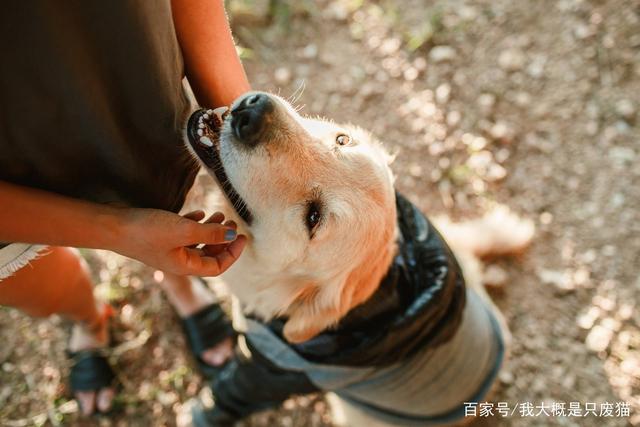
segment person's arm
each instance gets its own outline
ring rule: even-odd
[[[198,223],[205,216],[201,210],[185,217],[166,211],[151,209],[120,208],[78,200],[43,191],[19,186],[0,181],[0,242],[38,243],[47,245],[107,249],[138,260],[150,266],[177,274],[191,274],[203,276],[218,275],[229,267],[239,256],[245,244],[245,236],[240,236],[222,250],[217,246],[218,251],[204,251],[193,248],[196,244],[219,245],[235,238],[234,229],[217,223]]]
[[[251,89],[244,70],[236,51],[222,0],[172,0],[172,14],[177,36],[183,55],[187,77],[200,105],[212,108],[222,106],[228,106],[234,99]]]

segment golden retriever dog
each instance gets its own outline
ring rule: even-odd
[[[270,93],[252,92],[237,99],[229,109],[199,110],[191,116],[186,128],[188,148],[219,184],[225,196],[225,214],[236,221],[240,232],[249,236],[244,254],[222,277],[247,319],[240,323],[249,354],[214,383],[215,410],[237,418],[278,403],[290,395],[317,390],[330,392],[335,423],[345,425],[446,425],[464,420],[463,405],[485,398],[508,349],[509,333],[502,316],[483,289],[481,256],[510,254],[524,249],[533,236],[533,223],[521,219],[504,208],[497,208],[480,219],[457,224],[444,220],[437,222],[440,233],[409,202],[395,191],[389,156],[379,142],[363,128],[300,115],[287,101]],[[256,388],[264,388],[266,395],[240,387],[244,377],[254,377]],[[209,414],[201,424],[215,425],[219,418]],[[250,366],[268,363],[269,370]],[[290,381],[290,375],[300,375],[300,381]]]

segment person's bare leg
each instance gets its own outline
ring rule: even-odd
[[[58,314],[75,322],[69,345],[70,352],[102,347],[108,344],[107,320],[103,313],[103,308],[96,301],[93,294],[93,286],[85,264],[75,251],[67,248],[54,247],[43,250],[41,256],[9,277],[0,282],[0,304],[16,308],[32,316],[41,317]],[[96,406],[102,411],[108,410],[113,400],[114,390],[109,387],[99,391],[98,395],[94,392],[77,392],[76,397],[80,404],[83,412],[87,415],[93,413]]]
[[[180,317],[186,317],[196,312],[206,306],[218,301],[212,291],[205,286],[200,280],[186,276],[180,276],[168,273],[163,273],[163,277],[160,283],[170,302],[174,307]],[[233,355],[233,340],[228,338],[203,352],[200,356],[207,364],[214,366],[220,366]]]

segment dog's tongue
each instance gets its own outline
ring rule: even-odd
[[[204,109],[196,111],[193,115],[198,115],[198,121],[193,123],[197,128],[194,133],[197,135],[199,143],[203,146],[209,148],[213,147],[219,136],[220,129],[224,120],[229,113],[229,107],[217,107],[219,108],[204,110]]]

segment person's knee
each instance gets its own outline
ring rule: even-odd
[[[64,306],[80,298],[85,305],[93,303],[92,286],[86,268],[76,252],[68,248],[54,247],[43,251],[40,257],[36,259],[0,284],[0,304],[15,307],[32,316],[43,317],[58,313],[62,310]]]

